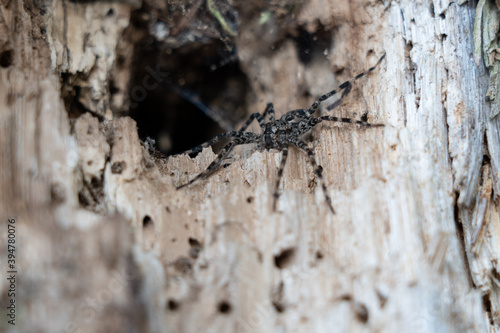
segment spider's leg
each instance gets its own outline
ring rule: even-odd
[[[245,131],[254,119],[257,119],[258,122],[260,127],[262,127],[265,121],[264,119],[265,115],[265,112],[264,115],[259,114],[261,113],[256,112],[251,115],[240,129],[239,131],[241,132]]]
[[[205,177],[209,175],[217,169],[221,164],[223,160],[230,152],[234,146],[242,144],[255,143],[257,140],[257,135],[254,133],[248,132],[246,133],[241,133],[241,135],[234,138],[234,140],[226,144],[213,162],[208,166],[206,170],[202,172],[185,184],[181,185],[176,188],[178,190],[184,187],[192,184],[199,179]]]
[[[349,93],[352,89],[352,85],[348,85],[343,91],[341,97],[336,101],[327,107],[325,108],[329,111],[333,110],[334,109],[340,105],[344,97],[349,94]]]
[[[226,138],[237,137],[241,135],[247,128],[253,120],[257,118],[260,126],[263,127],[264,121],[263,116],[259,113],[253,113],[247,120],[244,124],[239,131],[231,131],[220,134],[210,140],[195,147],[191,149],[178,154],[172,155],[173,156],[186,155],[190,155],[194,153],[200,153],[203,149],[213,145],[221,140]]]
[[[264,119],[268,113],[269,115],[269,121],[274,121],[275,119],[275,112],[273,103],[268,103],[265,110],[263,114]]]
[[[273,211],[277,210],[276,209],[277,199],[278,199],[280,195],[279,190],[279,186],[283,177],[284,169],[285,167],[288,154],[288,148],[287,146],[282,149],[282,155],[280,164],[274,189],[273,196]]]
[[[206,170],[199,174],[188,182],[179,186],[176,187],[177,190],[190,185],[192,184],[199,179],[207,176],[213,172],[216,168],[220,166],[221,163],[224,158],[235,145],[234,141],[232,141],[225,145],[221,152],[218,155],[214,161],[208,166]]]
[[[373,124],[358,120],[349,118],[345,118],[330,116],[320,116],[322,117],[313,118],[310,120],[308,124],[312,127],[323,121],[330,121],[348,123],[357,124],[368,127],[377,127],[386,126],[383,124]]]
[[[374,66],[365,71],[361,73],[349,80],[341,84],[338,88],[327,93],[319,97],[311,106],[307,111],[308,111],[309,116],[312,116],[317,109],[319,107],[320,103],[334,95],[340,91],[345,89],[349,89],[350,85],[355,81],[364,76],[372,71],[378,66],[385,56],[385,53],[377,62]],[[344,95],[343,93],[342,98]]]
[[[198,153],[202,151],[203,149],[213,145],[223,139],[228,138],[236,137],[240,135],[240,131],[230,131],[228,132],[219,134],[210,140],[197,146],[193,148],[178,154],[172,155],[173,156],[186,155],[190,155],[194,153]]]
[[[322,175],[322,168],[319,167],[315,159],[314,152],[308,147],[306,143],[299,139],[296,139],[291,142],[299,148],[305,151],[307,154],[314,169],[315,174],[319,178],[326,202],[329,208],[334,215],[335,213],[331,201],[331,199],[327,192],[327,189],[325,181]]]
[[[272,103],[268,103],[264,112],[261,116],[261,114],[257,112],[252,114],[239,131],[241,132],[245,131],[247,127],[251,124],[252,121],[256,118],[261,128],[264,129],[265,123],[265,118],[269,112],[270,121],[274,120],[274,108]]]

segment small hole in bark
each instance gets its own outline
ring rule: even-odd
[[[298,27],[298,33],[296,37],[291,37],[295,40],[299,60],[305,65],[312,63],[317,57],[322,58],[325,54],[325,50],[329,50],[332,44],[332,35],[330,30],[320,24],[314,33],[310,33],[305,27]]]
[[[286,267],[291,261],[293,257],[295,251],[294,247],[289,249],[283,250],[280,254],[275,256],[274,261],[275,259],[275,266],[280,269],[282,269]]]
[[[172,299],[169,299],[167,305],[168,309],[172,311],[176,311],[179,307],[180,306],[178,302]]]
[[[483,304],[483,308],[487,313],[489,319],[490,325],[494,325],[495,322],[492,315],[491,308],[491,302],[489,293],[482,296]]]
[[[171,213],[171,208],[170,210],[169,206],[166,206],[165,208],[168,213]]]
[[[107,13],[107,14],[105,15],[110,16],[114,15],[114,9],[112,8],[110,8]]]
[[[197,239],[190,237],[188,240],[190,246],[201,246],[201,244]]]
[[[315,256],[317,260],[319,260],[323,259],[324,256],[322,252],[318,250],[317,252],[316,250]]]
[[[364,304],[360,303],[355,303],[354,306],[356,317],[359,321],[365,324],[368,322],[369,316],[368,310],[366,306]]]
[[[278,313],[283,313],[285,311],[285,307],[284,304],[276,302],[272,302],[273,305],[275,309]]]
[[[152,226],[153,226],[153,221],[150,216],[146,215],[143,219],[143,227],[146,228]]]
[[[278,313],[281,313],[285,311],[285,306],[283,302],[284,288],[284,284],[282,280],[279,285],[271,291],[271,302],[275,309]]]
[[[226,314],[230,313],[231,309],[231,305],[226,301],[223,301],[219,303],[218,307],[218,311],[221,313]]]
[[[384,308],[388,298],[385,294],[378,290],[377,289],[376,293],[378,297],[380,306],[380,308]]]
[[[0,55],[0,66],[4,68],[6,68],[12,66],[14,53],[12,49],[4,51]]]
[[[365,111],[361,117],[361,121],[367,122],[368,120],[368,111]]]
[[[193,238],[190,237],[188,240],[190,247],[189,251],[189,255],[194,259],[197,259],[202,249],[202,245],[197,239]]]
[[[249,203],[253,203],[254,199],[254,197],[250,196],[247,198],[247,202]]]

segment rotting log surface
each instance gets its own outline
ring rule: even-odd
[[[498,331],[499,320],[497,228],[500,221],[497,201],[499,156],[498,118],[491,120],[484,96],[488,79],[483,66],[477,67],[473,60],[472,34],[474,7],[450,2],[401,2],[315,0],[302,3],[293,20],[313,34],[320,24],[334,40],[323,56],[306,63],[300,61],[295,44],[270,28],[271,41],[253,33],[260,26],[243,12],[236,42],[239,59],[256,98],[248,99],[247,114],[263,110],[267,102],[273,101],[278,114],[308,105],[318,96],[373,64],[385,52],[387,56],[378,69],[356,84],[343,105],[333,111],[336,115],[360,117],[367,110],[369,122],[387,124],[374,129],[324,123],[313,131],[310,142],[323,171],[337,215],[330,214],[306,156],[293,148],[285,172],[277,213],[271,210],[272,191],[280,158],[280,152],[243,150],[230,166],[179,192],[175,186],[198,174],[215,158],[209,148],[193,159],[183,156],[162,160],[151,157],[140,141],[134,120],[116,115],[127,107],[127,85],[134,62],[125,56],[135,39],[120,39],[130,24],[131,11],[142,7],[140,2],[47,2],[37,8],[32,2],[0,2],[1,207],[2,221],[14,217],[17,222],[18,269],[17,324],[25,331],[276,332],[381,331],[385,332]],[[74,85],[79,87],[78,108],[93,112],[77,116],[67,110]],[[6,228],[1,228],[0,267],[6,267]],[[144,1],[152,13],[163,11],[164,2]],[[1,279],[2,301],[6,300],[7,279]],[[107,78],[114,77],[113,96]]]

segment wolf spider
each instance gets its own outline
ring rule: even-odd
[[[358,124],[363,126],[372,127],[385,126],[381,124],[372,124],[359,120],[329,116],[312,117],[322,102],[341,91],[343,92],[339,100],[334,104],[338,105],[342,99],[350,90],[353,82],[374,70],[384,58],[385,53],[374,66],[343,83],[336,89],[321,96],[307,109],[299,109],[290,111],[283,115],[279,119],[275,119],[275,111],[272,103],[268,103],[263,114],[253,113],[238,131],[231,131],[220,134],[208,141],[190,150],[180,153],[190,155],[199,152],[225,138],[232,139],[223,148],[212,163],[202,172],[188,182],[176,187],[179,189],[191,185],[199,179],[207,177],[218,168],[226,157],[236,145],[255,143],[261,149],[275,149],[282,152],[281,160],[273,193],[273,210],[276,210],[276,202],[280,195],[278,190],[281,182],[290,146],[294,146],[307,153],[316,175],[319,178],[326,202],[331,212],[335,214],[322,173],[322,168],[317,164],[314,153],[300,137],[305,134],[322,121],[331,121]],[[245,131],[255,118],[261,127],[261,134]],[[264,121],[268,115],[269,122]]]

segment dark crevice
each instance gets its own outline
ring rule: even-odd
[[[308,32],[305,27],[300,27],[297,29],[296,36],[290,36],[294,41],[296,45],[299,60],[305,65],[307,65],[313,61],[316,56],[318,56],[326,59],[325,56],[325,50],[330,50],[332,43],[332,34],[330,30],[319,24],[318,28],[312,33]]]
[[[450,166],[451,167],[452,167],[453,159],[450,154],[450,142],[449,135],[450,131],[447,114],[448,112],[446,105],[447,103],[447,92],[444,92],[444,96],[442,96],[441,101],[443,112],[443,122],[445,125],[445,129],[446,133],[445,137],[444,137],[446,141],[445,145],[448,157],[448,162]],[[446,78],[446,83],[448,80],[448,75],[449,77],[448,69],[445,68]]]
[[[177,301],[173,299],[169,299],[167,303],[167,308],[171,311],[175,311],[179,309],[180,305]]]
[[[11,66],[13,64],[14,56],[14,51],[11,49],[3,51],[0,55],[0,67],[6,68]]]
[[[82,174],[81,187],[78,193],[78,198],[80,206],[87,209],[97,212],[102,212],[104,208],[102,207],[102,203],[104,199],[104,176],[101,172],[100,178],[96,177],[92,177],[91,181],[87,181]]]
[[[324,253],[323,255],[322,251],[318,250],[317,252],[316,250],[315,256],[316,260],[320,260],[324,258]]]
[[[82,115],[89,112],[101,122],[105,120],[104,115],[89,109],[81,103],[81,96],[85,93],[85,89],[92,89],[88,87],[88,74],[79,73],[75,74],[67,73],[60,73],[61,91],[61,95],[64,102],[66,111],[68,114],[70,121],[74,121]]]
[[[235,57],[223,66],[219,65],[230,56],[220,40],[215,39],[204,43],[191,43],[167,53],[156,43],[137,45],[134,56],[134,70],[130,86],[129,95],[131,106],[129,115],[137,122],[140,139],[145,140],[149,137],[155,141],[160,153],[167,155],[179,153],[196,146],[212,138],[219,133],[237,128],[237,124],[246,117],[245,103],[249,87],[248,80]]]
[[[203,247],[202,246],[202,245],[197,239],[193,238],[190,237],[188,240],[190,246],[189,253],[190,257],[194,258],[192,259],[197,259]]]
[[[229,314],[231,312],[232,308],[229,302],[225,301],[221,301],[218,305],[218,311],[223,314]]]
[[[483,306],[484,309],[488,315],[489,322],[491,326],[495,326],[493,325],[495,324],[492,312],[492,306],[490,296],[489,294],[486,294],[482,296]]]
[[[148,228],[154,226],[154,225],[153,221],[149,215],[145,215],[147,216],[144,216],[143,221],[143,226],[144,228]]]
[[[285,307],[283,299],[284,297],[284,284],[282,280],[277,287],[272,290],[271,295],[271,302],[273,306],[278,313],[282,313],[285,311]]]
[[[295,252],[295,248],[291,248],[283,250],[280,254],[279,254],[274,257],[275,265],[277,268],[282,269],[284,268],[291,262]]]
[[[457,237],[459,241],[461,251],[464,264],[468,274],[467,273],[470,286],[475,287],[472,278],[472,273],[469,264],[468,256],[467,254],[465,241],[465,237],[462,223],[459,216],[460,209],[458,203],[459,192],[455,193],[454,213],[454,217],[457,234]]]
[[[360,321],[361,323],[365,324],[368,322],[369,318],[369,313],[368,309],[364,304],[357,302],[356,301],[353,305],[356,316],[356,319]]]

